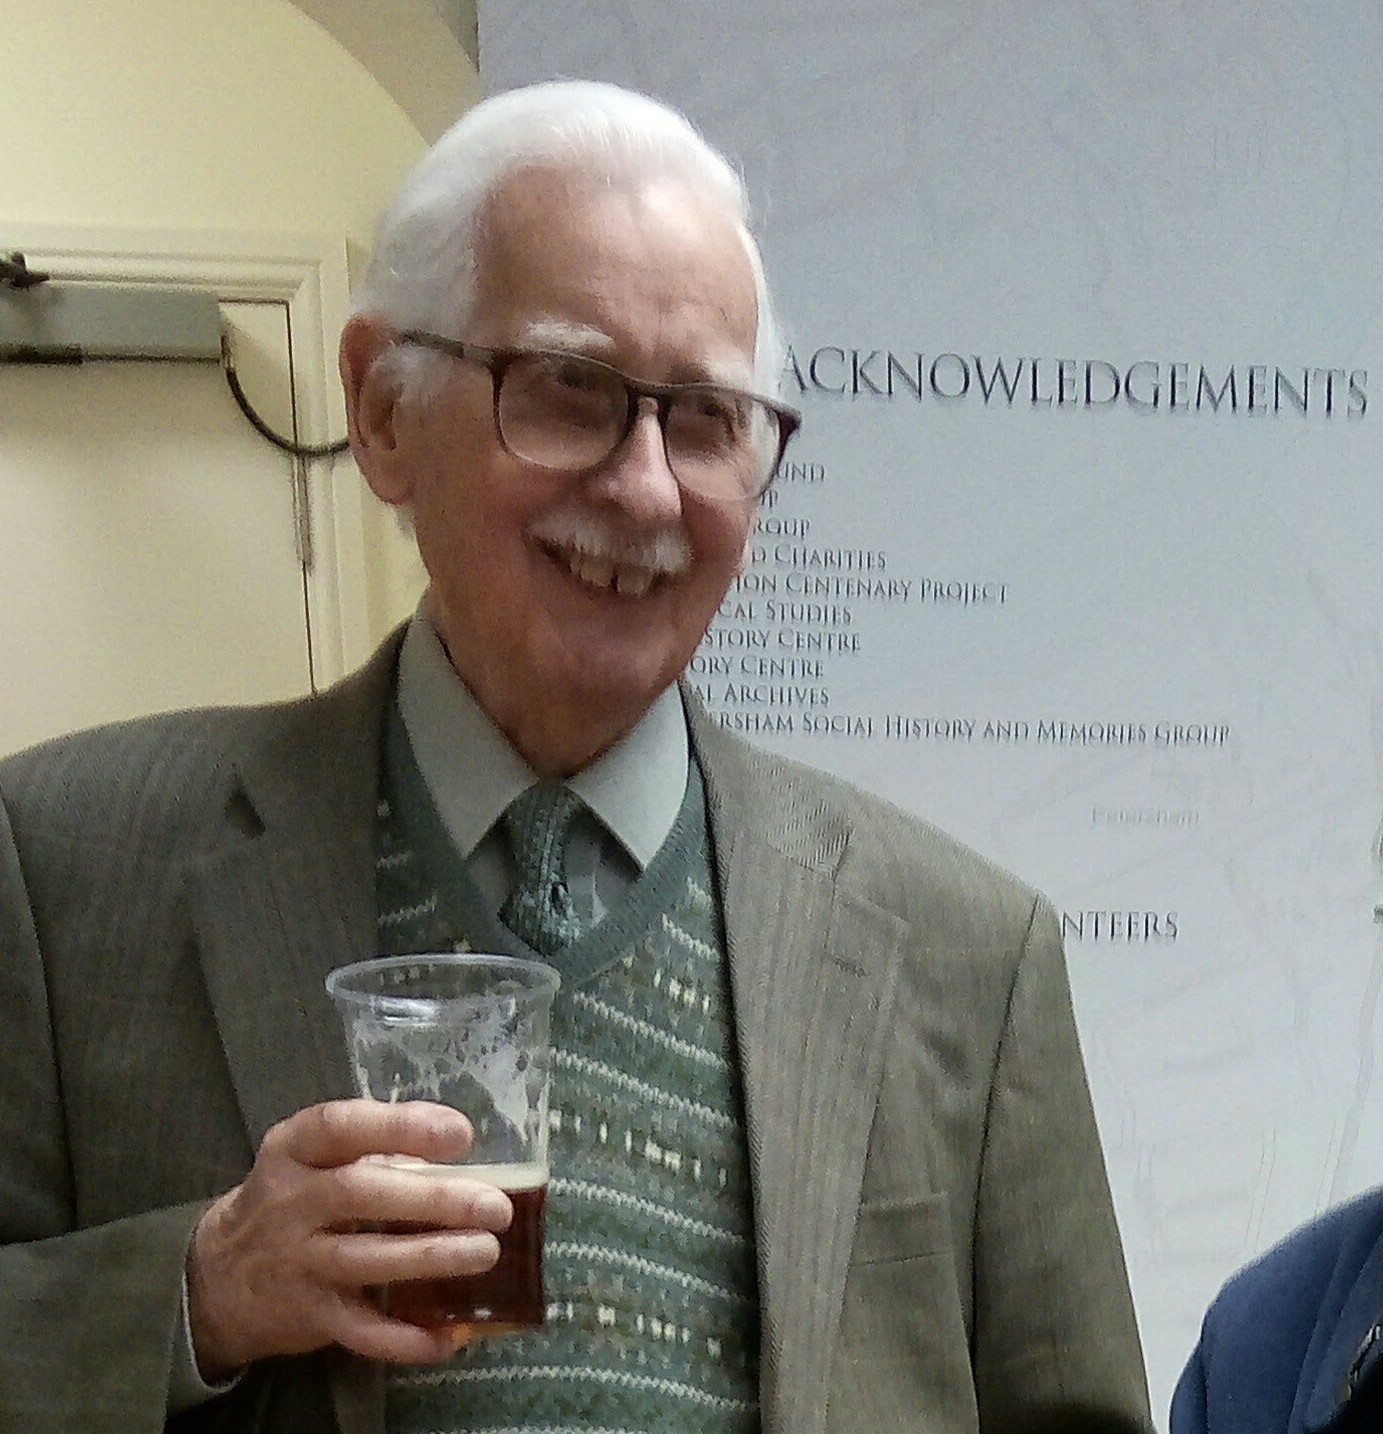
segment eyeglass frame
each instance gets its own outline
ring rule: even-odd
[[[778,426],[777,454],[757,488],[740,495],[721,498],[695,488],[691,490],[711,502],[758,502],[777,476],[789,442],[802,425],[802,413],[786,404],[755,392],[711,380],[670,383],[655,383],[639,380],[598,358],[569,350],[517,347],[488,347],[418,329],[400,330],[399,341],[479,364],[490,374],[492,389],[492,413],[496,435],[506,452],[524,462],[531,462],[547,471],[579,473],[592,471],[620,449],[632,433],[640,415],[640,402],[644,397],[654,401],[665,458],[680,487],[687,486],[676,473],[667,450],[667,423],[672,402],[680,395],[700,391],[719,391],[762,404],[775,416]],[[586,466],[546,465],[514,452],[504,434],[500,419],[500,393],[506,371],[517,361],[527,358],[573,359],[609,374],[624,387],[628,401],[625,422],[616,441],[601,459]]]

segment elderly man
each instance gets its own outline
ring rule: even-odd
[[[1146,1427],[1142,1363],[1051,910],[1031,892],[922,823],[839,782],[758,752],[719,729],[676,682],[748,552],[757,505],[797,421],[769,393],[781,354],[737,176],[678,115],[611,86],[560,83],[479,105],[420,163],[385,220],[372,270],[340,346],[353,450],[370,487],[410,521],[431,581],[419,615],[358,674],[325,695],[281,707],[157,718],[48,745],[0,765],[0,1112],[0,1428],[45,1430],[480,1431],[952,1431]],[[330,968],[374,952],[468,948],[547,953],[564,975],[556,1009],[545,1328],[469,1344],[388,1316],[369,1293],[383,1283],[488,1269],[511,1213],[508,1198],[482,1184],[409,1174],[367,1155],[457,1159],[470,1140],[465,1117],[430,1104],[351,1101],[343,1044],[321,984]],[[521,900],[534,842],[562,873]]]

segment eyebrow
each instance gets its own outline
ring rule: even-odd
[[[598,358],[603,360],[613,353],[615,345],[612,337],[593,326],[560,319],[544,318],[529,321],[522,326],[520,341],[524,346],[562,350]]]
[[[597,359],[616,367],[616,343],[610,335],[591,325],[555,318],[533,319],[523,325],[518,340],[521,346],[562,351]],[[737,361],[725,364],[708,361],[695,378],[681,381],[713,384],[748,392],[752,391],[753,368],[751,363]]]

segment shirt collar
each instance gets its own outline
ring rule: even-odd
[[[421,607],[409,623],[398,661],[397,700],[417,766],[461,859],[466,860],[512,800],[539,778],[493,724],[455,672],[428,617]],[[685,715],[677,687],[665,689],[630,734],[567,782],[642,867],[646,867],[671,830],[684,797],[688,773],[689,747]]]

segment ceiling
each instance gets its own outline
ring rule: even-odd
[[[323,28],[375,78],[429,143],[479,98],[477,0],[292,0],[298,9]]]

